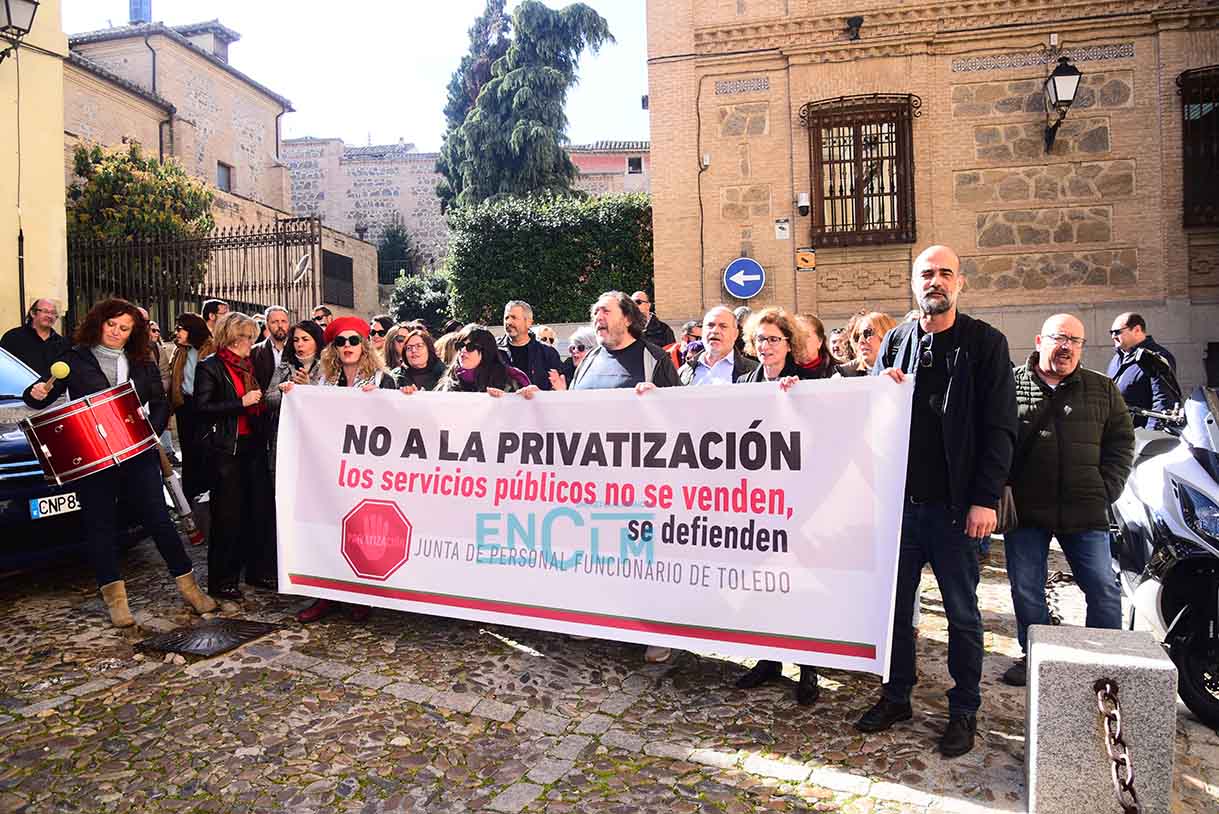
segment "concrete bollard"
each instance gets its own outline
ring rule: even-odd
[[[1177,670],[1158,642],[1147,632],[1036,625],[1030,627],[1026,719],[1026,784],[1030,814],[1076,814],[1123,811],[1115,796],[1111,760],[1106,751],[1106,729],[1098,705],[1096,682],[1107,678],[1116,684],[1121,713],[1121,731],[1134,771],[1134,786],[1143,814],[1170,812],[1175,734]]]

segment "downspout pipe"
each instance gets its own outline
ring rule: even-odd
[[[149,41],[153,33],[147,33],[143,38],[145,44],[151,54],[151,90],[154,94],[157,93],[157,51],[151,45]]]

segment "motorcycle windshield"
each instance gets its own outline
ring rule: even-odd
[[[1219,389],[1198,386],[1191,394],[1184,407],[1186,423],[1182,436],[1192,449],[1195,458],[1211,476],[1215,481],[1219,482],[1219,405]]]

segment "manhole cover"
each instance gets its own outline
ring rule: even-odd
[[[277,630],[284,629],[283,625],[232,619],[209,620],[194,627],[183,627],[147,638],[136,645],[140,649],[206,657],[220,655]]]

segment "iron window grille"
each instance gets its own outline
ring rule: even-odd
[[[1219,65],[1185,71],[1178,77],[1177,82],[1182,100],[1182,119],[1183,221],[1185,226],[1219,226]]]
[[[842,246],[915,242],[914,163],[913,156],[912,119],[920,115],[921,99],[914,94],[869,94],[809,102],[800,108],[800,124],[809,131],[809,154],[812,204],[812,242],[818,246]]]

